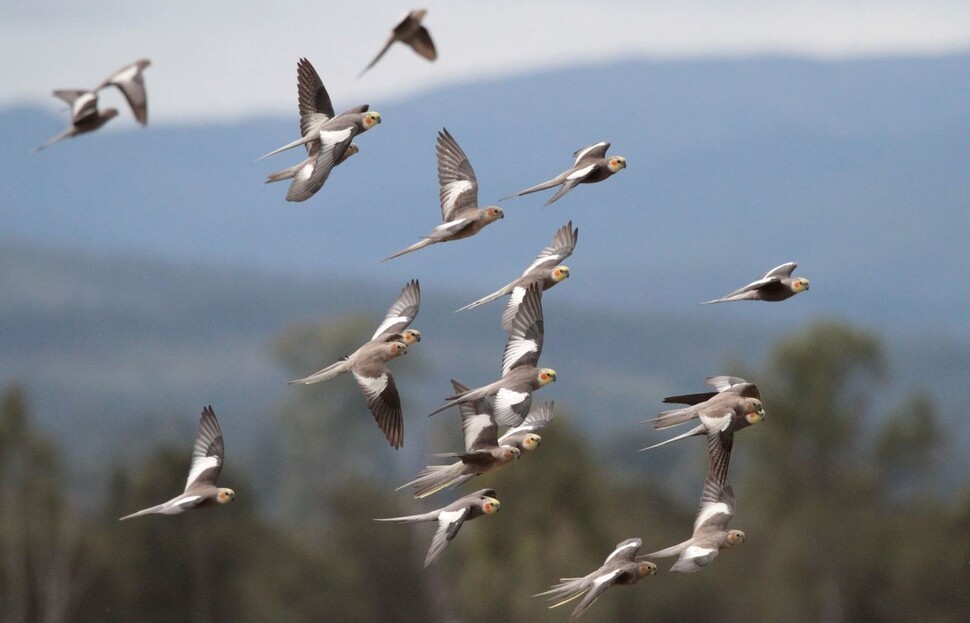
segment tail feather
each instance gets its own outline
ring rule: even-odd
[[[290,149],[319,139],[318,134],[312,133],[299,139],[270,152],[258,158],[253,162],[257,162],[263,159]]]
[[[307,377],[289,381],[288,384],[311,384],[330,379],[348,370],[345,359],[335,363]]]
[[[655,429],[660,430],[664,429],[684,423],[692,419],[694,411],[691,407],[685,407],[662,412],[650,421],[654,423]]]
[[[156,513],[162,510],[165,505],[164,503],[130,514],[119,519],[119,521],[124,521],[136,517]]]
[[[438,511],[432,511],[427,513],[389,518],[375,518],[374,521],[384,522],[405,523],[414,523],[432,521],[436,521],[438,518]]]
[[[472,309],[497,299],[512,292],[508,284],[507,285],[494,292],[484,297],[477,300],[470,304],[458,309],[456,312]]]
[[[554,608],[570,602],[581,596],[591,588],[592,584],[587,582],[585,577],[581,578],[562,578],[560,582],[547,591],[541,592],[533,596],[547,596],[547,601],[551,603],[550,608]]]
[[[71,128],[53,137],[45,142],[41,144],[36,146],[30,150],[30,153],[36,153],[53,145],[57,143],[71,135]]]
[[[693,539],[688,539],[688,540],[673,546],[654,552],[640,556],[637,556],[637,560],[648,558],[661,558],[678,556],[693,543]]]
[[[385,258],[380,262],[384,262],[423,248],[428,246],[436,242],[436,240],[428,238],[423,238],[423,239],[412,245]]]
[[[668,444],[679,440],[693,436],[706,434],[706,430],[703,425],[698,425],[698,426],[685,433],[658,443],[640,450],[638,451],[644,451]]]
[[[269,174],[264,183],[271,183],[291,179],[296,176],[300,169],[315,160],[315,158],[308,158],[308,159],[292,167],[282,170],[278,172]]]
[[[501,201],[514,197],[517,197],[548,189],[561,184],[564,180],[557,176],[557,177],[517,192],[502,198]]]
[[[395,489],[400,490],[411,486],[415,487],[414,497],[419,499],[427,497],[442,490],[456,486],[466,481],[471,475],[464,474],[464,464],[460,462],[448,465],[438,465],[428,466],[419,473],[417,477]]]

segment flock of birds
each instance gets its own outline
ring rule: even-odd
[[[461,416],[464,450],[436,455],[455,462],[427,467],[398,489],[413,488],[414,498],[424,498],[510,464],[541,444],[540,430],[552,423],[554,403],[533,404],[532,394],[558,378],[554,369],[538,367],[544,339],[542,293],[568,278],[571,271],[561,263],[573,253],[580,232],[569,222],[560,228],[518,279],[456,311],[472,309],[508,295],[500,323],[508,334],[502,360],[502,374],[497,380],[473,389],[452,379],[454,393],[430,416],[457,406]],[[711,563],[721,550],[745,541],[744,532],[727,528],[735,510],[735,496],[727,475],[736,432],[766,418],[758,386],[736,377],[716,376],[705,380],[713,391],[667,397],[663,402],[684,405],[661,413],[651,420],[657,430],[697,421],[692,430],[643,449],[647,450],[693,436],[706,436],[708,467],[691,537],[681,543],[640,556],[641,538],[620,541],[599,568],[581,577],[568,577],[541,594],[555,607],[582,597],[571,617],[581,616],[610,585],[631,584],[657,572],[657,566],[644,558],[677,557],[671,572],[692,573]],[[363,104],[336,116],[328,93],[310,61],[300,58],[297,69],[301,138],[265,155],[270,156],[303,145],[307,156],[301,163],[268,176],[266,183],[292,179],[286,200],[306,201],[322,188],[334,168],[359,151],[354,138],[381,123],[381,115]],[[354,377],[380,430],[394,449],[402,447],[404,438],[403,415],[399,392],[387,364],[421,341],[421,331],[409,328],[420,310],[420,285],[416,279],[407,283],[370,339],[350,355],[292,384],[313,384],[350,372]],[[478,181],[465,153],[447,129],[439,131],[436,148],[442,222],[414,244],[388,257],[384,261],[439,243],[470,237],[505,215],[499,206],[478,207]],[[211,406],[203,409],[184,492],[166,502],[125,516],[122,520],[149,514],[178,514],[187,510],[228,503],[234,499],[234,490],[216,486],[225,455],[221,428]],[[98,91],[112,84],[123,92],[140,124],[147,123],[147,101],[142,73],[150,61],[142,59],[114,73],[93,90],[57,90],[53,94],[71,105],[71,127],[36,149],[97,129],[117,114],[116,109],[97,110]],[[438,525],[424,563],[426,567],[438,559],[466,521],[497,513],[501,505],[493,489],[480,489],[431,512],[377,520],[402,523],[434,522]],[[610,142],[602,141],[575,152],[573,166],[555,177],[505,198],[515,197],[559,187],[545,204],[554,203],[579,184],[601,182],[627,167],[624,157],[606,155]],[[791,277],[796,263],[790,262],[770,270],[759,279],[708,304],[747,300],[782,301],[810,288],[808,279]],[[374,66],[397,40],[431,61],[438,56],[429,33],[421,23],[425,10],[412,11],[396,26],[384,47],[363,72]]]

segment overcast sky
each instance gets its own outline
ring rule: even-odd
[[[308,2],[304,0],[167,0],[158,3],[127,0],[32,0],[28,2],[0,1],[0,106],[30,102],[60,108],[49,92],[56,88],[92,87],[116,68],[143,56],[154,61],[147,75],[153,123],[230,119],[268,113],[295,112],[295,61],[307,55],[321,74],[338,110],[366,101],[375,104],[429,87],[540,68],[643,57],[662,58],[704,55],[733,55],[772,52],[834,57],[887,54],[923,54],[970,50],[970,3],[965,0],[878,0],[809,2],[790,0],[686,0],[679,2],[643,0],[509,0],[426,2],[426,23],[438,47],[439,61],[428,63],[403,46],[396,46],[362,79],[355,78],[381,47],[395,22],[409,9],[421,6],[386,0],[363,2]]]

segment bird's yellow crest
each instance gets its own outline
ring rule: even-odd
[[[552,272],[552,278],[554,282],[559,282],[569,277],[570,275],[570,271],[569,267],[564,265],[560,265],[555,268]]]
[[[235,494],[233,490],[228,488],[219,488],[216,498],[219,504],[225,504],[233,501]]]
[[[545,368],[539,371],[538,378],[541,386],[556,381],[556,373],[554,369]]]
[[[531,433],[523,439],[522,444],[523,448],[530,451],[536,449],[541,443],[541,437],[537,434]]]
[[[482,507],[485,514],[493,514],[497,513],[500,507],[500,503],[497,499],[490,497],[486,497]]]
[[[610,171],[615,173],[627,167],[626,159],[621,156],[616,156],[610,159],[607,166]]]

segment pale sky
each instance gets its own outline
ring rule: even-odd
[[[380,49],[394,24],[409,10],[423,5],[384,0],[361,3],[294,0],[167,0],[161,3],[126,0],[32,0],[28,2],[0,1],[0,107],[31,102],[61,109],[49,92],[58,88],[90,88],[120,66],[146,56],[154,62],[146,74],[152,123],[197,122],[237,119],[255,115],[295,113],[295,68],[298,57],[307,56],[321,74],[338,110],[365,102],[377,105],[427,88],[536,69],[632,59],[782,53],[828,58],[898,54],[932,54],[970,50],[970,3],[965,0],[877,0],[797,2],[793,0],[597,0],[511,0],[424,2],[429,12],[424,21],[437,45],[440,59],[432,65],[398,44],[361,80],[355,77]]]

